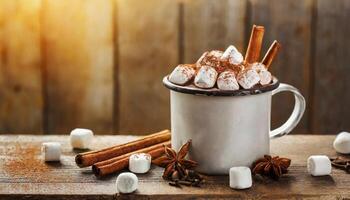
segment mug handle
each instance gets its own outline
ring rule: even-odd
[[[301,94],[298,89],[290,85],[282,83],[280,83],[279,87],[272,91],[272,95],[274,95],[281,92],[288,91],[293,93],[295,98],[295,103],[293,111],[288,120],[281,126],[271,131],[270,132],[270,138],[274,138],[283,136],[287,134],[293,130],[299,122],[301,119],[304,113],[306,105],[304,97]]]

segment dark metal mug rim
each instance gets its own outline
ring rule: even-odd
[[[197,88],[191,84],[182,86],[171,83],[168,79],[169,74],[163,78],[163,83],[165,87],[169,89],[177,92],[196,95],[217,96],[240,96],[255,95],[265,93],[273,90],[277,88],[280,84],[277,78],[275,77],[272,78],[272,83],[263,86],[259,85],[254,87],[250,89],[243,89],[232,91],[218,90],[220,89],[215,88],[207,89],[203,89]]]

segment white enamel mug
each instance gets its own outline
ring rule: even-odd
[[[189,158],[195,160],[200,164],[196,169],[200,172],[208,174],[228,174],[230,168],[234,166],[250,166],[257,159],[262,157],[270,152],[270,139],[288,134],[298,123],[302,117],[305,109],[305,99],[297,89],[291,85],[280,83],[274,78],[272,84],[265,86],[248,90],[228,91],[221,91],[217,89],[203,90],[194,87],[186,86],[180,86],[172,84],[166,76],[163,80],[164,85],[170,89],[171,113],[171,128],[172,136],[171,143],[173,148],[177,150],[190,139],[192,139],[192,145],[189,154]],[[270,131],[271,106],[271,99],[274,94],[284,91],[288,91],[293,93],[295,98],[294,110],[288,120],[280,127],[274,130]]]

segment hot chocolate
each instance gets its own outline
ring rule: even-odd
[[[231,45],[224,51],[215,50],[204,52],[195,64],[181,64],[177,66],[169,76],[169,81],[174,84],[191,88],[199,88],[204,90],[215,89],[226,91],[234,91],[242,89],[247,89],[263,87],[272,83],[273,79],[271,74],[268,70],[272,62],[280,48],[280,44],[275,40],[261,62],[260,60],[260,52],[262,44],[262,40],[264,33],[264,27],[254,25],[252,31],[244,60],[242,55],[235,46]]]

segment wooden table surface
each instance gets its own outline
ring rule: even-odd
[[[253,187],[245,190],[234,190],[229,187],[228,176],[214,176],[206,177],[206,182],[201,188],[185,187],[181,189],[169,186],[161,177],[162,168],[154,167],[147,175],[139,175],[139,188],[135,193],[128,195],[121,195],[116,193],[115,181],[118,174],[112,175],[102,179],[97,179],[92,173],[90,168],[79,168],[75,165],[74,157],[77,152],[72,150],[69,144],[69,136],[63,136],[1,135],[0,140],[0,199],[25,199],[30,198],[39,199],[113,199],[139,197],[143,199],[155,198],[160,199],[179,199],[199,197],[200,198],[229,199],[234,197],[239,198],[259,198],[263,199],[280,198],[291,198],[295,199],[306,198],[329,198],[333,199],[350,198],[350,175],[341,170],[333,168],[331,176],[313,177],[307,174],[306,163],[308,156],[315,154],[324,154],[330,156],[337,155],[332,147],[332,142],[335,136],[299,135],[292,135],[272,140],[271,149],[272,154],[291,158],[292,162],[289,173],[285,175],[278,181],[258,177],[254,177]],[[46,163],[42,161],[40,154],[40,144],[45,141],[59,141],[63,146],[63,155],[60,163]],[[94,142],[94,150],[135,139],[135,136],[96,136]]]

